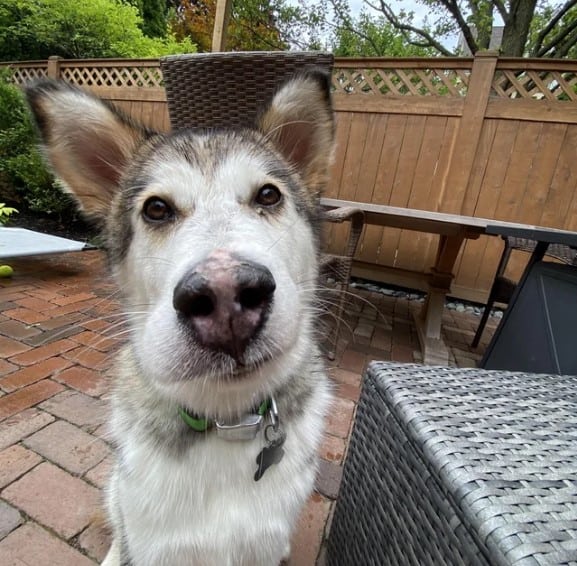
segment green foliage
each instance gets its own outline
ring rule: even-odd
[[[0,203],[0,224],[2,225],[6,225],[8,221],[10,216],[15,213],[18,213],[18,210],[15,208],[6,206],[6,204],[4,203]]]
[[[575,23],[577,19],[577,5],[570,6],[564,13],[558,6],[550,5],[546,1],[538,4],[530,26],[527,44],[528,56],[533,57],[566,57],[572,59],[577,58],[577,29]]]
[[[227,48],[233,51],[284,50],[290,47],[305,49],[310,47],[309,34],[311,28],[308,11],[287,0],[239,0],[232,3],[229,24],[227,30]],[[212,39],[217,0],[180,0],[177,9],[172,12],[170,24],[177,37],[182,38],[187,37],[198,46],[199,51],[210,51],[212,47]]]
[[[140,13],[143,19],[142,30],[145,35],[149,37],[165,37],[167,33],[167,9],[165,0],[141,0],[142,4],[142,8]]]
[[[195,52],[194,46],[188,39],[180,42],[171,34],[165,31],[162,37],[149,37],[143,33],[144,23],[136,7],[117,0],[39,0],[33,3],[26,0],[0,0],[0,28],[3,32],[0,36],[0,54],[8,60],[46,59],[53,54],[68,58],[132,57],[156,57],[172,53]]]
[[[9,73],[3,70],[0,73],[0,187],[8,187],[2,191],[15,193],[25,206],[32,210],[61,215],[74,215],[74,207],[70,199],[56,187],[53,176],[48,172],[36,147],[37,137],[26,105],[19,89],[11,83]]]
[[[362,11],[358,17],[351,17],[341,20],[341,25],[335,29],[331,43],[332,50],[335,56],[352,57],[382,56],[397,57],[419,56],[424,57],[433,55],[433,51],[427,48],[415,46],[407,43],[401,33],[399,32],[381,16],[377,17],[373,16],[366,11]]]

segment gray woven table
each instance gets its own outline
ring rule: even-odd
[[[364,382],[328,544],[328,563],[333,566],[410,565],[513,564],[517,565],[566,564],[577,565],[577,377],[555,376],[385,363],[371,363]]]

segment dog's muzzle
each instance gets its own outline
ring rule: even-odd
[[[272,304],[276,283],[271,273],[265,266],[236,257],[223,250],[215,250],[208,258],[195,266],[183,276],[174,289],[173,298],[173,305],[183,323],[191,328],[195,337],[201,345],[211,350],[226,353],[235,359],[238,363],[242,363],[243,355],[250,341],[256,337],[263,325]]]

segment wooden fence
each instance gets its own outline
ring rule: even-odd
[[[468,215],[577,230],[577,61],[497,58],[494,54],[483,54],[473,58],[397,59],[336,59],[333,77],[334,101],[337,117],[337,152],[327,196],[344,199]],[[22,83],[40,76],[58,77],[89,88],[155,129],[168,130],[169,123],[158,60],[96,60],[76,61],[53,58],[46,62],[13,63],[16,81]],[[424,279],[415,274],[430,267],[436,250],[434,236],[386,228],[367,227],[357,256],[356,273],[370,278],[424,289]],[[468,242],[458,261],[459,268],[453,287],[454,295],[483,301],[492,280],[502,245],[497,238],[484,237]],[[520,272],[522,257],[513,258],[512,271]],[[328,236],[336,244],[343,236],[337,229]]]

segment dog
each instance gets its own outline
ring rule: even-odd
[[[184,130],[167,134],[156,133],[136,123],[107,102],[63,82],[44,80],[27,87],[26,96],[39,132],[43,154],[65,191],[72,195],[86,215],[101,222],[112,275],[120,288],[130,336],[112,371],[110,435],[117,456],[107,492],[107,510],[114,538],[104,566],[275,566],[290,556],[290,537],[300,512],[313,488],[324,417],[330,403],[330,389],[317,339],[315,302],[319,261],[319,195],[327,180],[334,143],[334,125],[329,76],[318,70],[299,73],[280,87],[252,128],[216,131]]]

